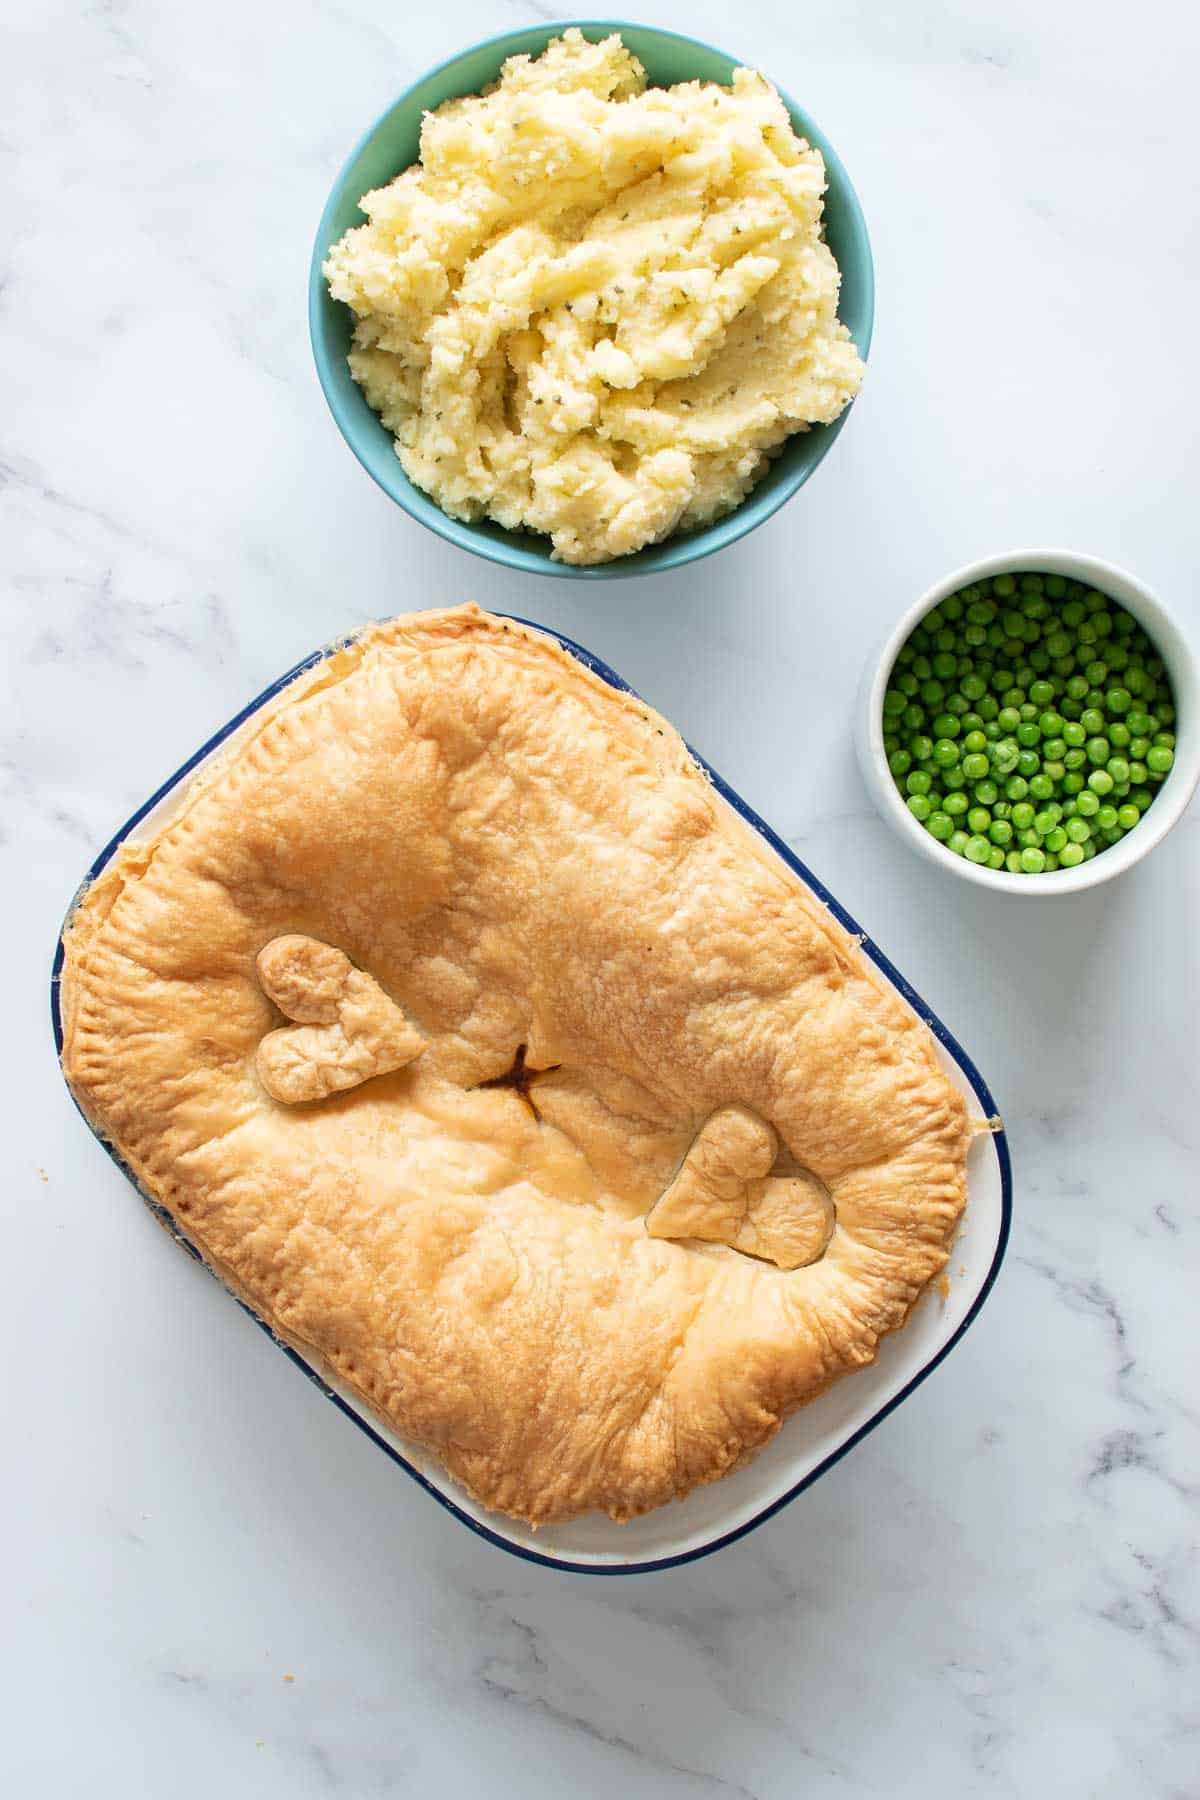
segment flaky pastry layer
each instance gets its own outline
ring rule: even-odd
[[[843,1373],[867,1364],[942,1265],[965,1200],[965,1105],[936,1062],[930,1038],[817,900],[718,797],[672,728],[641,701],[615,691],[542,634],[467,607],[409,615],[369,630],[276,696],[196,782],[166,829],[122,850],[80,901],[65,938],[63,1070],[90,1120],[219,1272],[281,1336],[316,1355],[403,1436],[427,1448],[483,1504],[537,1524],[596,1508],[625,1520],[722,1476],[771,1438],[785,1417]],[[837,1217],[823,1255],[791,1271],[722,1243],[652,1237],[644,1223],[712,1113],[743,1106],[771,1127],[791,1168],[824,1185]],[[401,1012],[404,1065],[338,1092],[327,1067],[355,1020],[327,997],[317,1063],[321,1098],[286,1105],[264,1087],[257,1054],[265,1037],[290,1027],[259,981],[259,954],[292,933],[345,953]]]

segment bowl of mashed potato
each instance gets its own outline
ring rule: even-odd
[[[320,223],[310,273],[310,329],[321,383],[339,429],[365,469],[408,513],[459,547],[522,571],[595,578],[666,570],[721,549],[767,518],[803,484],[832,446],[862,380],[873,320],[873,270],[864,219],[844,168],[812,120],[761,75],[708,45],[647,26],[585,22],[515,30],[464,52],[418,81],[370,128],[341,172]]]

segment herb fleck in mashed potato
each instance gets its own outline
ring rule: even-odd
[[[795,135],[778,95],[759,75],[739,68],[729,89],[706,82],[648,89],[644,69],[615,35],[595,45],[570,28],[538,58],[513,57],[489,93],[446,103],[423,120],[420,161],[360,203],[370,223],[347,232],[324,267],[332,293],[357,314],[350,370],[390,432],[406,475],[452,516],[548,534],[556,558],[579,565],[607,561],[726,513],[742,501],[789,434],[836,418],[858,389],[864,367],[837,310],[840,271],[820,232],[825,169],[820,154]]]

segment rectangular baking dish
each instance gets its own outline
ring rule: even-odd
[[[390,1431],[357,1396],[290,1344],[282,1343],[242,1300],[236,1300],[302,1372],[421,1487],[471,1530],[508,1552],[548,1566],[582,1573],[619,1574],[665,1569],[710,1554],[754,1529],[804,1491],[901,1403],[950,1352],[977,1315],[995,1279],[1005,1252],[1011,1217],[1011,1169],[1007,1141],[990,1090],[966,1053],[914,989],[809,870],[702,758],[692,753],[723,799],[848,931],[909,1008],[930,1028],[942,1067],[964,1096],[971,1118],[989,1127],[979,1132],[968,1156],[968,1205],[955,1240],[945,1282],[923,1295],[904,1328],[884,1338],[875,1364],[841,1381],[790,1418],[767,1448],[744,1468],[676,1503],[621,1526],[596,1513],[538,1531],[480,1507],[428,1456]],[[179,807],[190,779],[219,751],[225,752],[263,706],[299,675],[346,643],[344,638],[319,650],[278,679],[203,745],[124,824],[86,872],[76,901],[125,843],[157,832]],[[633,692],[618,675],[572,640],[529,621],[517,620],[554,639],[599,677],[620,691]],[[202,1254],[164,1209],[142,1191],[113,1147],[99,1140],[164,1226],[192,1257],[203,1262]],[[59,991],[64,950],[60,932],[51,977],[51,1015],[56,1048],[61,1056],[63,1038]]]

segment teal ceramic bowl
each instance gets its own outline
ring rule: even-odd
[[[385,492],[416,520],[465,550],[523,572],[595,580],[669,570],[701,558],[741,538],[777,511],[807,480],[831,448],[851,409],[830,426],[816,426],[791,438],[750,496],[734,511],[712,525],[675,536],[635,554],[594,567],[576,567],[551,560],[548,540],[536,534],[512,532],[486,521],[469,524],[451,518],[407,479],[393,448],[393,441],[350,376],[347,361],[352,325],[350,309],[331,298],[320,270],[329,249],[351,226],[364,222],[357,202],[363,194],[386,183],[417,159],[422,115],[449,98],[474,94],[496,79],[506,58],[519,53],[539,54],[553,37],[575,24],[592,40],[618,31],[658,86],[702,78],[726,84],[740,62],[755,67],[753,55],[736,58],[700,41],[667,31],[618,21],[564,20],[513,31],[484,41],[443,62],[410,87],[365,133],[339,174],[321,218],[312,257],[309,285],[310,332],[320,382],[338,428],[361,464]],[[825,231],[843,274],[839,312],[865,359],[871,343],[874,306],[873,264],[864,216],[848,176],[833,147],[808,114],[780,90],[796,131],[820,150],[826,163]]]

